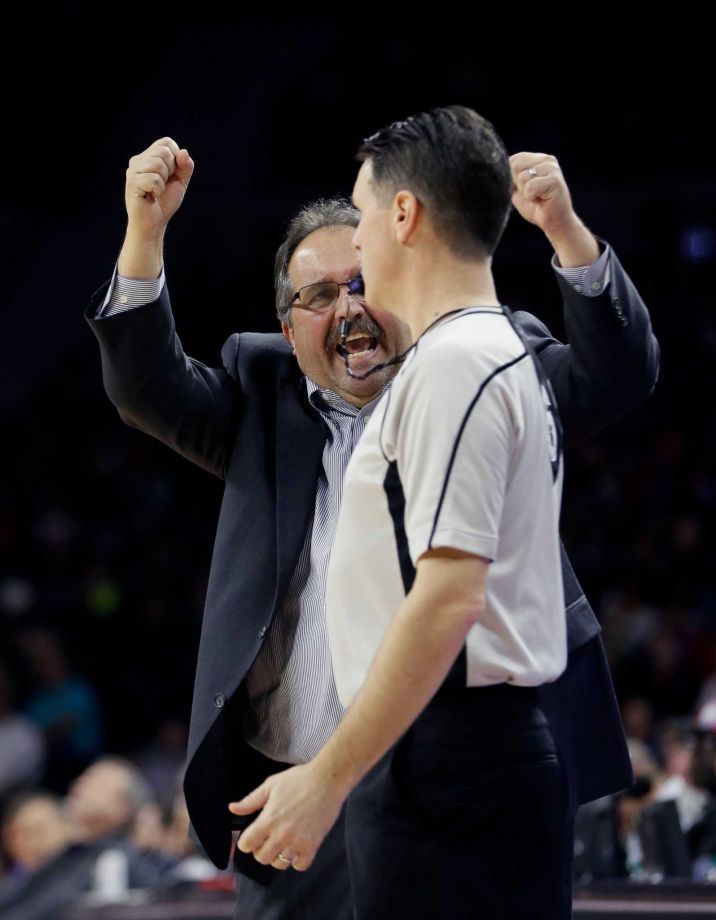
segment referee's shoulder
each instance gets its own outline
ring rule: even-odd
[[[425,336],[425,353],[434,361],[448,360],[462,354],[481,356],[488,360],[492,357],[508,358],[524,350],[520,337],[515,331],[506,315],[495,311],[487,313],[463,313],[453,321],[448,321],[435,337]],[[419,349],[423,346],[422,339],[418,344]]]
[[[446,334],[419,342],[413,370],[423,378],[452,380],[463,385],[477,386],[484,380],[520,359],[525,351],[524,345],[506,320],[503,324],[483,325],[471,328],[465,324],[458,324]]]

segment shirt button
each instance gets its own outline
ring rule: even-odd
[[[592,291],[597,292],[601,291],[601,284],[598,282],[592,282],[591,287]]]
[[[127,304],[128,300],[128,296],[126,294],[122,294],[119,298],[120,303],[125,304]]]
[[[582,291],[582,285],[580,284],[574,284],[573,286],[575,291],[580,292]]]
[[[514,675],[510,674],[508,674],[506,680],[510,683],[514,682],[515,678]]]
[[[213,702],[215,707],[219,709],[225,705],[226,699],[224,693],[217,693],[214,697]]]

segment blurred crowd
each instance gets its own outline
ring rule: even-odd
[[[32,788],[9,795],[5,799],[0,834],[4,865],[0,883],[0,917],[12,920],[40,920],[64,918],[76,903],[115,903],[124,901],[132,889],[176,892],[208,886],[233,891],[231,873],[220,873],[199,851],[188,835],[189,822],[183,797],[177,785],[178,774],[161,795],[151,788],[146,775],[134,764],[124,758],[103,756],[86,768],[70,783],[67,793],[61,797],[40,788]]]
[[[633,697],[622,707],[635,780],[631,788],[583,807],[577,817],[575,840],[575,879],[578,884],[609,879],[625,879],[652,884],[670,877],[702,883],[716,883],[716,697],[701,707],[696,716],[655,721],[650,703],[643,698]]]
[[[123,427],[97,386],[88,396],[82,372],[69,367],[65,376],[37,395],[28,415],[1,420],[12,449],[0,457],[0,918],[57,918],[75,898],[121,900],[136,888],[165,892],[216,886],[234,890],[232,873],[218,873],[188,838],[188,819],[181,789],[198,636],[219,486]],[[179,518],[174,500],[180,490],[188,495]]]

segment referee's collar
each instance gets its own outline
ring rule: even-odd
[[[333,391],[319,387],[311,378],[305,376],[308,396],[310,403],[320,414],[325,415],[336,412],[356,418],[370,415],[390,382],[390,380],[374,399],[361,408],[355,406],[345,400]]]

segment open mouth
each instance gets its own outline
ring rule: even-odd
[[[366,335],[362,333],[354,333],[348,337],[344,345],[339,344],[336,350],[342,357],[355,358],[360,358],[368,356],[374,353],[380,343],[378,337]]]

